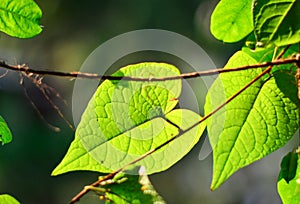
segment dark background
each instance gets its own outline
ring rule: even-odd
[[[241,47],[243,43],[233,44],[224,44],[214,39],[209,32],[209,20],[212,10],[218,1],[214,0],[192,0],[188,1],[170,0],[132,0],[128,1],[114,0],[76,0],[56,0],[48,1],[36,0],[43,11],[43,16],[41,23],[44,27],[43,33],[31,39],[16,39],[1,33],[0,38],[0,59],[13,64],[26,63],[33,68],[66,71],[72,71],[79,70],[84,61],[92,51],[104,42],[123,33],[140,29],[162,29],[172,31],[185,36],[199,44],[210,56],[218,67],[222,67],[230,56]],[[63,121],[49,104],[29,81],[25,80],[26,89],[42,114],[50,123],[61,128],[60,132],[54,132],[44,123],[25,96],[23,88],[19,83],[20,77],[18,73],[10,72],[4,77],[0,79],[0,114],[6,119],[13,133],[13,142],[0,148],[0,192],[14,195],[22,204],[55,204],[66,203],[86,185],[95,181],[99,174],[91,172],[77,172],[69,173],[55,177],[51,177],[51,172],[62,159],[74,137],[74,133]],[[246,204],[281,203],[276,191],[276,184],[281,158],[290,147],[282,149],[244,169],[235,174],[215,192],[211,192],[209,188],[212,175],[212,162],[211,155],[204,160],[197,159],[202,145],[199,144],[181,161],[168,170],[150,177],[155,187],[168,203],[177,204],[207,204],[230,204],[239,203]],[[55,77],[45,77],[44,81],[54,87],[70,105],[66,106],[59,101],[54,99],[59,105],[68,119],[72,120],[71,110],[72,90],[74,81],[67,79]],[[79,203],[86,204],[101,203],[95,194],[89,193]],[[6,72],[0,69],[0,73]]]

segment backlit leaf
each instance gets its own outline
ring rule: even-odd
[[[18,201],[13,197],[7,194],[4,194],[0,195],[0,204],[20,204],[19,201]]]
[[[281,46],[289,44],[293,44],[300,41],[300,26],[299,22],[300,14],[300,1],[294,0],[255,0],[254,3],[253,15],[254,21],[254,29],[258,45],[263,46],[272,45]]]
[[[3,145],[8,143],[12,141],[12,135],[10,130],[7,124],[4,119],[0,116],[0,141],[2,144]]]
[[[84,113],[75,133],[75,138],[66,156],[53,173],[58,174],[73,170],[94,170],[102,172],[110,172],[118,169],[124,165],[133,161],[149,151],[154,149],[170,139],[174,138],[178,134],[180,130],[185,130],[202,118],[199,115],[191,111],[183,109],[179,109],[171,110],[176,106],[181,90],[181,80],[153,82],[155,81],[144,82],[130,81],[112,81],[106,80],[100,86],[90,101]],[[205,124],[201,124],[147,157],[137,163],[136,165],[142,165],[146,167],[149,174],[167,169],[187,154],[198,141],[205,127]],[[162,63],[143,63],[124,67],[113,75],[117,76],[160,77],[178,75],[179,71],[174,66]],[[83,160],[88,158],[87,166],[81,165],[83,164],[76,159]],[[95,168],[95,162],[99,163]]]
[[[245,91],[237,96],[236,98],[215,114],[207,121],[209,137],[213,148],[214,165],[213,178],[211,188],[216,189],[234,173],[239,169],[256,161],[273,152],[285,144],[293,135],[298,128],[299,120],[297,92],[297,87],[295,81],[295,71],[281,69],[272,73],[270,80],[268,74],[258,80]],[[258,68],[238,72],[234,72],[221,74],[210,89],[206,99],[205,110],[206,114],[214,109],[235,93],[262,72],[262,69]],[[226,67],[238,67],[244,65],[255,64],[258,62],[243,51],[238,51],[228,62]]]
[[[251,11],[252,4],[252,0],[244,0],[240,1],[230,0],[221,0],[218,4],[213,12],[211,19],[211,32],[216,38],[225,42],[235,42],[239,41],[245,37],[253,30],[252,15],[252,9]]]
[[[42,31],[40,24],[40,20],[42,16],[42,12],[36,3],[32,0],[0,0],[0,31],[4,32],[14,37],[23,38],[29,38],[34,36],[38,34]]]

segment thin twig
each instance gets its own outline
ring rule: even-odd
[[[5,70],[5,72],[4,73],[0,75],[0,79],[6,76],[7,75],[9,70]]]
[[[21,71],[20,76],[20,82],[19,82],[21,86],[22,86],[26,97],[38,115],[47,126],[49,128],[55,132],[59,132],[60,130],[60,128],[53,125],[48,122],[38,108],[29,95],[27,88],[25,87],[24,76]]]
[[[90,185],[94,187],[98,186],[101,182],[111,179],[118,173],[123,171],[129,166],[135,164],[143,159],[148,156],[152,154],[181,136],[199,125],[221,109],[244,91],[262,77],[266,74],[271,72],[272,67],[276,64],[271,64],[261,73],[253,79],[237,92],[216,108],[206,115],[200,120],[188,128],[179,132],[179,133],[165,142],[153,149],[147,152],[131,162],[125,165],[116,171],[102,178]],[[86,194],[90,190],[87,188],[85,188],[77,194],[70,202],[70,204],[73,204],[80,200],[80,198]],[[276,61],[278,62],[280,58],[281,58],[288,48],[286,48],[279,54]],[[270,75],[265,81],[265,82],[269,80],[272,76]],[[297,56],[297,57],[299,61],[299,56]]]
[[[28,74],[24,72],[20,72],[24,75],[22,76],[25,76],[37,87],[44,97],[56,112],[65,122],[70,128],[70,129],[75,130],[75,129],[71,123],[64,115],[59,107],[54,103],[50,97],[47,92],[54,93],[57,98],[58,96],[58,99],[63,101],[64,104],[65,102],[55,90],[54,92],[54,88],[43,82],[42,83],[43,78],[35,74]]]
[[[250,69],[259,68],[278,65],[294,63],[299,63],[300,61],[299,55],[295,57],[293,57],[282,59],[278,59],[271,62],[265,62],[258,64],[249,65],[235,68],[228,68],[226,69],[220,68],[213,70],[185,73],[175,76],[162,77],[158,77],[144,78],[140,77],[122,76],[110,76],[97,74],[93,73],[79,72],[76,71],[72,72],[64,72],[45,70],[37,70],[29,68],[26,64],[20,65],[10,65],[4,62],[5,61],[0,61],[0,67],[11,70],[21,72],[19,71],[29,74],[47,75],[65,77],[75,78],[98,79],[107,80],[105,79],[112,80],[117,80],[140,81],[163,81],[170,80],[185,79],[194,78],[202,76],[216,75],[221,73],[237,71],[245,70]]]

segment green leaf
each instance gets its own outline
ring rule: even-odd
[[[155,81],[144,82],[130,81],[112,81],[106,80],[100,86],[90,101],[84,113],[75,133],[75,138],[66,156],[53,173],[55,175],[74,170],[90,170],[104,172],[111,172],[131,162],[147,152],[154,149],[178,134],[180,130],[185,130],[201,119],[199,115],[191,111],[183,109],[171,110],[176,106],[181,90],[181,80],[153,82]],[[167,169],[187,154],[198,141],[205,127],[205,124],[201,124],[137,163],[136,165],[142,165],[146,167],[149,174]],[[173,76],[179,74],[178,69],[171,65],[163,63],[149,63],[134,64],[123,68],[113,75],[118,76],[157,77]],[[88,160],[84,165],[79,161]]]
[[[286,173],[281,172],[286,170],[282,169],[281,170],[277,184],[278,192],[284,204],[299,204],[300,202],[300,176],[299,178],[300,172],[300,159],[299,155],[296,154],[296,157],[297,161],[295,165],[296,169],[296,172],[294,178],[288,182],[286,181],[282,175]]]
[[[296,174],[297,166],[298,154],[293,152],[289,152],[282,160],[281,165],[281,169],[280,173],[279,180],[283,178],[288,184],[295,176]]]
[[[95,191],[101,194],[105,195],[100,198],[106,199],[106,203],[129,204],[154,204],[152,203],[159,204],[165,204],[165,202],[160,195],[156,192],[149,179],[147,175],[144,167],[141,167],[138,174],[132,175],[126,174],[122,172],[118,174],[112,179],[101,183],[100,188],[91,188]],[[132,171],[129,173],[133,173]]]
[[[225,42],[235,42],[239,41],[245,37],[253,30],[252,15],[252,9],[251,11],[252,4],[252,0],[235,1],[233,0],[221,0],[218,4],[213,12],[211,19],[211,32],[216,38]]]
[[[59,165],[53,170],[52,175],[53,176],[55,176],[66,172],[80,170],[85,170],[101,172],[107,172],[110,170],[100,165],[99,164],[95,159],[93,159],[84,148],[81,143],[78,137],[75,137],[74,141],[71,144],[68,151],[63,159]]]
[[[38,34],[42,31],[40,24],[40,20],[42,16],[42,12],[36,3],[32,0],[0,0],[0,31],[4,32],[14,37],[23,38],[29,38],[34,36]]]
[[[3,145],[8,143],[12,141],[12,135],[10,130],[7,124],[4,119],[0,116],[0,141],[2,144]]]
[[[258,47],[254,50],[248,47],[243,47],[242,50],[244,52],[259,63],[269,62],[273,61],[276,56],[284,50],[285,50],[284,55],[283,53],[282,59],[287,58],[294,56],[298,53],[299,47],[298,42],[297,44],[289,45],[288,49],[286,46],[275,48],[277,49],[269,48],[258,48]],[[285,64],[281,65],[279,65],[273,66],[271,73],[275,72],[279,70],[287,70],[292,72],[296,72],[297,71],[297,67],[292,64],[291,65]]]
[[[7,194],[4,194],[0,195],[0,204],[20,204],[20,202],[18,201],[13,197]]]
[[[281,46],[296,43],[300,41],[300,25],[297,19],[300,19],[300,1],[294,0],[256,0],[254,3],[253,15],[254,21],[254,29],[257,41],[260,46],[265,46],[273,44],[277,46]]]
[[[239,169],[260,159],[281,147],[289,140],[298,128],[299,121],[298,110],[299,104],[297,96],[297,88],[295,78],[295,72],[290,70],[281,69],[272,73],[272,76],[268,81],[269,75],[262,77],[215,114],[207,121],[209,137],[213,148],[214,168],[211,188],[216,189],[235,172]],[[237,72],[233,72],[221,74],[210,88],[205,106],[205,113],[208,114],[226,100],[224,99],[233,95],[263,71],[261,68]],[[252,64],[257,64],[256,60],[243,51],[239,51],[230,58],[226,67],[237,67]]]

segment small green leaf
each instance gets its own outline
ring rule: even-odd
[[[23,38],[29,38],[34,36],[38,34],[42,31],[40,24],[40,20],[42,16],[42,12],[36,3],[32,0],[0,0],[0,31],[4,32],[14,37]]]
[[[296,163],[292,165],[296,168],[296,170],[295,175],[293,179],[289,180],[289,182],[288,183],[282,175],[286,173],[281,172],[286,170],[282,169],[281,170],[277,184],[278,192],[282,200],[283,204],[299,204],[300,202],[300,159],[299,155],[296,154]]]
[[[12,135],[10,130],[7,124],[4,119],[0,116],[0,141],[2,144],[3,145],[8,143],[12,141]]]
[[[298,42],[297,44],[289,45],[288,49],[286,46],[280,47],[276,49],[270,48],[258,48],[257,46],[255,50],[254,50],[248,47],[243,47],[242,50],[244,52],[259,63],[269,62],[273,61],[276,56],[284,50],[285,50],[284,55],[283,53],[282,59],[287,58],[294,56],[298,53],[299,47]],[[284,65],[279,65],[273,66],[271,73],[275,72],[279,70],[285,70],[292,71],[293,73],[297,71],[297,67],[292,64],[291,66],[290,66],[286,64],[282,64]]]
[[[219,2],[214,11],[211,18],[211,32],[216,38],[225,42],[235,42],[239,41],[245,37],[253,30],[252,15],[251,6],[252,8],[252,0],[235,1],[233,0],[223,0]]]
[[[300,19],[300,1],[294,0],[255,0],[254,3],[253,13],[254,23],[254,29],[257,41],[261,46],[273,45],[280,46],[296,43],[300,41],[300,25],[297,19]]]
[[[294,71],[282,69],[272,73],[272,77],[268,79],[270,75],[266,75],[258,80],[210,118],[207,122],[209,136],[213,149],[214,166],[213,177],[211,188],[216,189],[234,173],[239,169],[256,161],[273,152],[285,144],[293,135],[298,128],[299,120],[297,90]],[[207,96],[207,100],[205,106],[205,113],[208,114],[226,100],[225,99],[233,95],[263,71],[259,68],[257,69],[251,69],[238,72],[233,72],[221,74],[211,87]],[[243,51],[239,51],[230,58],[226,67],[237,67],[252,64],[257,64],[256,60]],[[263,57],[263,51],[260,56]]]
[[[101,188],[94,188],[95,192],[104,194],[104,198],[107,204],[111,203],[124,204],[154,204],[152,203],[159,204],[165,204],[165,202],[160,195],[156,192],[149,179],[147,175],[144,167],[141,167],[138,174],[132,175],[121,173],[117,174],[113,179],[103,183],[99,187]]]
[[[13,197],[7,194],[4,194],[0,195],[0,204],[20,204],[20,202],[18,201]]]
[[[289,152],[282,160],[281,165],[281,169],[280,173],[279,180],[283,178],[288,184],[293,178],[294,180],[294,176],[295,178],[297,168],[298,154],[293,152]]]
[[[133,161],[149,151],[154,149],[170,139],[176,136],[180,131],[188,128],[201,119],[199,115],[191,111],[183,109],[171,110],[176,106],[181,90],[181,80],[153,82],[155,81],[144,82],[132,81],[112,81],[106,80],[100,86],[90,101],[83,115],[75,134],[75,138],[66,156],[53,173],[55,175],[74,170],[90,170],[104,172],[111,172]],[[137,163],[136,165],[142,165],[146,167],[149,174],[167,169],[187,154],[198,141],[205,127],[205,124],[201,124]],[[118,76],[155,77],[161,77],[178,75],[179,71],[174,66],[162,63],[149,63],[134,64],[123,68],[114,74]],[[88,160],[84,166],[82,160]]]

